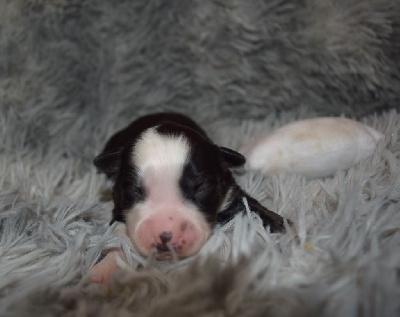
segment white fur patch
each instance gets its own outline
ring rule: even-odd
[[[183,166],[187,158],[190,151],[190,146],[187,140],[184,136],[168,136],[157,133],[155,127],[145,131],[137,143],[132,154],[132,159],[134,164],[138,169],[139,175],[143,177],[147,170],[150,168],[155,171],[164,171],[168,169],[170,176],[174,175],[177,177],[181,176]]]

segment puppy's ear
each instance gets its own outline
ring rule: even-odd
[[[230,168],[239,167],[245,164],[246,160],[244,156],[237,152],[228,148],[224,147],[219,147],[221,155],[224,161]]]
[[[116,151],[118,152],[114,152],[102,153],[95,158],[93,162],[94,164],[100,172],[104,173],[108,176],[111,177],[116,176],[119,170],[120,166],[120,157],[121,151]]]

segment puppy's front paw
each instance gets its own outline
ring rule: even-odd
[[[89,270],[89,273],[92,275],[90,281],[94,283],[108,284],[113,273],[119,269],[116,258],[118,256],[123,259],[125,259],[121,250],[115,250],[109,252],[104,259],[103,259]]]

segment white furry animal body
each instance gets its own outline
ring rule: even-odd
[[[361,160],[371,155],[374,151],[379,140],[383,139],[383,134],[361,123],[345,118],[331,118],[325,117],[299,121],[284,126],[266,135],[243,147],[240,152],[247,158],[247,166],[251,169],[261,170],[265,174],[270,174],[282,171],[299,173],[307,177],[314,178],[329,176],[340,170],[346,170]]]

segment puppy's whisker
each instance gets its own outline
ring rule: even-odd
[[[174,263],[178,262],[178,256],[177,256],[175,248],[174,248],[170,242],[169,242],[166,244],[168,248],[172,255],[173,262],[176,262]]]
[[[157,251],[154,246],[151,250],[146,262],[145,267],[146,269],[150,269],[150,268],[154,267],[156,261]]]

